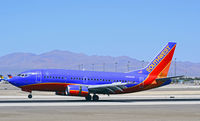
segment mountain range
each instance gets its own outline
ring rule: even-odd
[[[76,53],[68,51],[55,50],[53,51],[52,51],[40,54],[39,55],[31,53],[13,53],[3,56],[0,57],[0,73],[3,74],[14,74],[14,75],[26,70],[35,69],[39,69],[44,68],[48,69],[52,68],[61,69],[85,70],[95,71],[118,72],[125,72],[133,70],[136,70],[145,66],[149,63],[126,56],[113,57],[111,56],[100,56],[94,55],[90,56],[85,54],[80,53]],[[176,62],[176,70],[175,67],[175,62],[172,62],[170,69],[169,75],[174,76],[175,74],[175,69],[176,71],[176,75],[184,75],[188,76],[199,77],[200,75],[200,63],[184,62],[178,61],[180,62]]]

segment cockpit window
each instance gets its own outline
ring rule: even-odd
[[[27,77],[29,75],[27,74],[18,74],[19,77]]]

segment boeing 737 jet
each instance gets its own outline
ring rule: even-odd
[[[84,97],[88,101],[92,100],[95,101],[99,100],[98,94],[105,94],[109,95],[114,94],[120,94],[137,92],[159,87],[170,84],[173,77],[167,77],[167,76],[176,46],[176,43],[170,41],[164,48],[156,57],[155,59],[144,68],[135,71],[123,73],[117,72],[109,72],[87,71],[72,70],[56,69],[39,69],[27,71],[21,73],[17,76],[11,78],[6,81],[17,87],[21,88],[22,92],[23,91],[29,92],[28,98],[32,98],[32,91],[53,91],[56,95],[71,96],[80,96]]]

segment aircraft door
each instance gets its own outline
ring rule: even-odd
[[[41,71],[38,71],[36,75],[36,83],[41,83],[42,78],[42,74]]]

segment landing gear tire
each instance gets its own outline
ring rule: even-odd
[[[85,97],[86,101],[91,101],[91,97],[92,99],[91,95],[89,95]]]
[[[28,97],[30,100],[32,98],[32,94],[29,94]]]
[[[98,101],[99,100],[99,96],[97,95],[93,95],[93,101]]]

